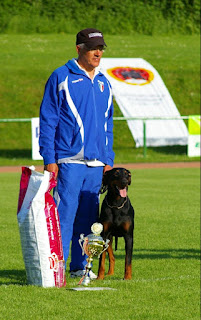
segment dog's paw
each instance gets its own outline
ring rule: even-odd
[[[124,280],[131,280],[132,278],[132,276],[130,275],[126,275],[124,278]]]

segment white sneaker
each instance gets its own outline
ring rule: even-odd
[[[70,274],[71,278],[79,277],[79,278],[83,276],[85,274],[85,270],[78,270],[76,271],[71,271]],[[97,278],[97,276],[93,272],[91,269],[89,272],[89,276],[91,280],[93,280]]]
[[[89,272],[90,279],[93,280],[97,279],[97,275],[91,270]]]
[[[84,275],[85,271],[86,270],[78,270],[76,271],[71,271],[70,274],[71,278],[80,277],[82,277]]]

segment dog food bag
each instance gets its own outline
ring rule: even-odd
[[[56,181],[53,174],[45,170],[44,174],[35,171],[35,167],[22,167],[22,173],[20,183],[20,187],[18,204],[17,217],[19,227],[22,251],[27,277],[28,284],[46,287],[60,287],[65,286],[65,269],[59,217],[56,205],[52,196],[50,193],[51,189],[56,186]]]

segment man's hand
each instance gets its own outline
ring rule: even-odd
[[[111,170],[113,168],[109,165],[105,165],[103,172],[103,174],[107,171]]]
[[[54,172],[55,173],[55,177],[57,180],[58,172],[59,169],[58,166],[56,163],[50,163],[52,164],[48,164],[44,166],[44,170],[48,171],[49,172]]]

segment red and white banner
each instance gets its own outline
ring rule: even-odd
[[[114,96],[119,107],[122,112],[124,117],[148,118],[161,117],[180,117],[180,114],[163,81],[158,73],[153,66],[143,59],[139,58],[102,58],[101,63],[101,70],[109,80],[112,86]],[[183,120],[174,120],[150,120],[146,121],[146,136],[147,146],[183,145],[187,145],[188,141],[188,131]],[[143,146],[143,120],[128,120],[127,122],[134,139],[137,147]]]
[[[44,174],[34,171],[34,168],[23,167],[22,171],[18,204],[17,216],[20,234],[22,250],[27,277],[28,284],[41,286],[44,287],[60,287],[65,286],[65,265],[64,260],[59,217],[56,205],[50,193],[51,189],[56,186],[56,181],[52,173],[45,171]]]

